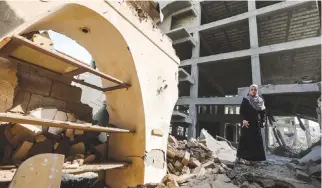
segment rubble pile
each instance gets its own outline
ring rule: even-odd
[[[204,144],[205,143],[201,143],[194,139],[189,140],[177,141],[173,136],[169,136],[167,154],[167,165],[169,173],[174,174],[178,176],[185,174],[189,174],[193,171],[196,171],[201,165],[205,164],[210,161],[210,162],[214,160],[214,158],[211,150],[208,149]]]
[[[211,188],[215,187],[226,188],[295,188],[313,188],[321,186],[321,146],[314,147],[311,152],[299,160],[292,160],[288,158],[269,155],[267,160],[252,166],[240,163],[232,164],[232,160],[236,157],[234,148],[233,148],[223,141],[219,141],[215,139],[205,131],[202,131],[203,139],[198,141],[194,139],[189,140],[177,141],[173,136],[169,136],[168,145],[167,158],[168,172],[160,184],[149,184],[136,186],[136,188],[172,188],[176,187],[187,188]]]
[[[106,133],[101,133],[55,127],[48,127],[18,123],[14,124],[6,122],[0,122],[2,124],[0,132],[3,136],[1,137],[0,148],[1,165],[10,165],[14,168],[19,165],[28,158],[43,153],[56,153],[65,155],[65,159],[64,168],[67,172],[72,171],[83,165],[96,162],[101,162],[107,158],[108,138]],[[30,112],[28,116],[32,117],[69,122],[75,122],[81,124],[85,124],[86,122],[78,120],[73,114],[64,112],[53,108],[39,108]]]
[[[178,141],[174,137],[170,135],[168,140],[167,161],[168,173],[163,179],[162,183],[158,184],[139,185],[135,187],[140,188],[162,188],[185,187],[197,187],[198,184],[203,184],[205,179],[210,182],[216,182],[217,185],[228,184],[225,186],[233,187],[237,187],[232,184],[230,180],[226,175],[227,171],[231,171],[231,169],[224,164],[206,145],[207,144],[206,140],[198,141],[194,139]]]

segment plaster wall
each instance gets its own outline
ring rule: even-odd
[[[36,30],[45,30],[50,29],[63,34],[75,40],[89,51],[95,60],[99,70],[132,85],[128,90],[123,89],[105,93],[107,97],[111,123],[119,127],[137,131],[134,135],[110,134],[109,159],[124,160],[132,162],[129,168],[108,170],[105,182],[114,188],[132,186],[152,182],[160,182],[166,171],[165,155],[167,143],[167,139],[171,115],[178,95],[178,68],[179,60],[176,56],[172,47],[171,40],[154,27],[151,20],[141,21],[133,10],[124,2],[107,2],[102,0],[93,2],[79,1],[74,3],[58,1],[43,2],[39,1],[5,1],[12,11],[23,20],[29,20],[5,36],[20,34]],[[89,35],[85,35],[79,31],[79,27],[88,27],[91,31]],[[152,135],[152,129],[158,129],[163,132],[163,136]],[[103,81],[104,86],[112,86],[111,82]],[[4,29],[8,31],[15,28],[12,27]]]

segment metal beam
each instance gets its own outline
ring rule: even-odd
[[[241,104],[242,100],[242,97],[219,97],[201,98],[181,97],[180,97],[177,102],[176,105],[187,105],[191,104],[200,105],[212,105],[210,104],[219,105],[237,105]]]
[[[321,45],[321,37],[319,36],[320,37],[315,37],[299,40],[288,42],[283,43],[264,46],[250,49],[231,52],[214,55],[204,57],[194,58],[187,60],[181,61],[180,67],[181,66],[191,65],[193,64],[202,63],[213,62],[222,60],[240,58],[255,55],[265,54],[277,52],[302,48],[316,46]]]

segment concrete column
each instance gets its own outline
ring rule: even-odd
[[[197,110],[196,105],[192,104],[190,104],[189,107],[189,115],[192,121],[192,124],[189,124],[188,129],[188,139],[192,138],[196,138],[196,133],[197,129],[196,131],[197,115]]]
[[[305,119],[304,122],[304,123],[306,130],[305,130],[307,142],[308,147],[310,147],[312,144],[312,140],[310,132],[309,120]]]
[[[252,16],[254,17],[249,17],[249,30],[250,44],[250,48],[256,48],[259,46],[258,43],[258,38],[257,23],[256,16]],[[252,56],[251,54],[251,59],[252,75],[252,79],[253,83],[258,84],[256,85],[261,85],[261,79],[260,64],[259,55],[257,54],[253,54]],[[248,11],[251,11],[256,10],[256,4],[254,0],[249,0],[248,3]]]
[[[190,87],[190,96],[193,100],[198,98],[198,90],[199,76],[199,72],[197,64],[193,64],[192,66],[191,64],[191,75],[194,80],[194,84]],[[197,114],[197,110],[196,105],[190,103],[189,107],[190,117],[192,121],[192,123],[188,128],[188,139],[192,137],[196,139],[196,132]],[[197,31],[193,33],[193,38],[196,43],[196,45],[192,50],[192,58],[198,58],[200,54],[200,39],[199,32]],[[194,6],[197,13],[197,25],[200,26],[201,24],[201,9],[200,4],[201,3],[197,2]]]

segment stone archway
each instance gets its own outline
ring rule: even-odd
[[[110,136],[109,158],[114,159],[131,161],[132,165],[126,169],[115,169],[108,171],[106,181],[112,187],[124,187],[139,184],[159,181],[166,171],[165,155],[169,125],[173,107],[177,99],[178,91],[177,92],[178,59],[169,58],[172,54],[167,54],[139,32],[117,12],[115,8],[102,1],[93,3],[88,2],[72,3],[68,4],[56,1],[52,4],[40,5],[50,10],[46,13],[40,15],[19,27],[7,35],[22,34],[38,30],[53,30],[71,38],[88,50],[95,60],[100,71],[110,75],[132,85],[128,90],[118,90],[107,93],[110,117],[110,122],[118,127],[137,131],[134,135],[125,135],[115,134]],[[155,129],[161,130],[164,134],[160,137],[152,134]],[[159,58],[149,63],[150,59],[157,56]],[[110,82],[104,81],[102,85],[107,86]],[[53,4],[58,5],[55,9],[51,9]],[[24,7],[30,11],[33,6]],[[167,72],[161,69],[167,65]],[[89,31],[84,32],[84,28]]]

